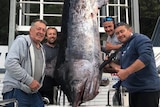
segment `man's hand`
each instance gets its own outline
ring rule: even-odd
[[[108,55],[106,55],[104,59],[104,60],[108,60]]]
[[[126,79],[130,74],[126,69],[121,69],[116,67],[115,69],[117,73],[117,76],[121,79],[119,80],[123,80],[122,81]]]
[[[30,87],[32,91],[34,91],[40,88],[40,85],[38,81],[37,80],[33,80],[31,84],[28,86]]]
[[[137,72],[145,67],[145,65],[141,60],[137,59],[135,62],[128,67],[124,69],[117,68],[115,65],[115,69],[119,78],[122,80],[126,79],[130,74]],[[113,64],[112,63],[112,65],[113,65]]]
[[[106,42],[106,50],[108,51],[115,50],[119,50],[117,49],[121,48],[122,44],[113,45],[111,42]]]

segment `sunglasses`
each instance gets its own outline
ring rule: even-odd
[[[114,21],[112,17],[105,17],[103,20],[103,22],[110,21]]]

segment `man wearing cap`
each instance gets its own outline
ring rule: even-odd
[[[114,31],[115,25],[115,23],[113,18],[111,17],[105,17],[103,20],[103,26],[107,36],[106,44],[105,45],[105,49],[108,53],[106,54],[109,54],[110,56],[110,54],[115,52],[117,50],[122,46],[122,44],[117,38],[114,32],[115,30]],[[114,60],[118,65],[119,61],[119,54],[118,52],[114,59]],[[108,71],[113,69],[110,69],[110,66],[109,68],[107,64],[104,68],[104,72],[108,72],[107,73],[111,71]]]
[[[105,49],[108,53],[110,56],[110,54],[115,52],[116,51],[117,51],[121,48],[122,44],[117,38],[115,34],[115,22],[113,18],[111,17],[105,17],[103,20],[103,26],[107,36],[106,44],[105,45]],[[118,85],[119,87],[119,82],[116,82],[120,80],[119,79],[116,75],[116,73],[112,73],[116,71],[111,67],[108,65],[107,64],[104,68],[103,72],[108,73],[108,72],[112,74],[110,75],[115,75],[113,76],[112,77],[112,78],[116,84],[113,85],[113,89],[114,88],[118,89],[119,88]],[[115,93],[113,99],[113,105],[119,105],[119,104],[118,100],[116,96],[119,93]],[[112,59],[115,63],[119,64],[119,57],[120,53],[118,52],[117,52],[116,56]]]
[[[121,46],[121,42],[119,42],[119,41],[115,35],[114,33],[114,29],[115,23],[113,18],[111,17],[105,17],[103,20],[103,26],[106,33],[108,37],[107,38],[106,45],[106,49],[107,51],[116,50],[120,48]]]

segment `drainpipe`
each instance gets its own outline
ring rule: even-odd
[[[10,0],[10,11],[9,24],[9,36],[8,45],[8,49],[9,49],[11,45],[14,40],[15,36],[15,21],[16,7],[16,0]]]

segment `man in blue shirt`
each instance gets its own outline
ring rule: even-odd
[[[132,107],[158,107],[159,103],[160,85],[160,79],[158,75],[158,70],[157,72],[155,62],[152,44],[151,40],[146,36],[142,34],[134,33],[132,33],[132,29],[131,28],[128,24],[124,23],[120,23],[116,24],[115,31],[115,33],[119,41],[123,43],[121,50],[120,62],[120,66],[111,61],[110,65],[116,70],[118,76],[121,80],[121,85],[127,88],[127,89],[129,93],[129,106]]]

